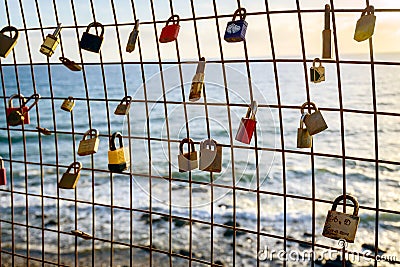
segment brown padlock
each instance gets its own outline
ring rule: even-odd
[[[313,61],[313,64],[311,68],[310,69],[310,78],[311,82],[316,83],[321,83],[319,82],[325,81],[325,68],[323,67],[321,62],[319,58],[315,58]],[[317,67],[316,63],[320,63],[319,64]]]
[[[127,115],[129,112],[132,99],[132,97],[130,96],[125,96],[121,101],[120,103],[116,108],[114,112],[115,115]]]
[[[70,165],[67,170],[63,175],[58,185],[59,188],[66,189],[73,189],[75,188],[80,177],[80,171],[82,168],[82,164],[79,162],[75,162],[71,164]],[[73,171],[71,174],[71,170],[73,169]]]
[[[308,131],[306,128],[303,128],[304,124],[303,120],[305,116],[308,113],[304,113],[301,118],[300,121],[300,128],[298,128],[297,137],[297,148],[311,148],[312,146],[312,140],[313,140]]]
[[[99,134],[98,130],[94,129],[92,129],[85,132],[85,133],[82,140],[80,142],[78,149],[78,155],[81,156],[89,155],[94,154],[97,152],[99,144],[99,137],[98,139]],[[90,139],[86,139],[87,136],[90,136]]]
[[[178,158],[179,172],[186,172],[198,168],[198,163],[197,152],[195,149],[193,140],[189,138],[184,138],[180,143],[179,149],[180,151],[180,155],[179,153]],[[189,152],[187,153],[183,153],[183,145],[188,142],[189,148]]]
[[[211,139],[206,139],[206,140],[200,143],[200,153],[199,166],[200,170],[212,172],[221,172],[222,166],[222,146],[219,146],[215,140]]]
[[[310,135],[314,135],[323,131],[327,129],[328,127],[321,113],[318,109],[314,102],[307,103],[309,102],[307,102],[302,105],[301,110],[301,114],[305,113],[304,109],[308,106],[312,106],[312,107],[315,111],[316,112],[310,114],[306,113],[303,120]]]
[[[324,59],[331,58],[331,42],[332,44],[331,38],[330,19],[330,6],[331,5],[327,4],[325,6],[325,15],[324,13],[325,22],[324,29],[322,33],[322,38],[323,42],[322,47],[322,58]]]
[[[332,205],[332,209],[328,212],[322,235],[329,238],[337,240],[339,239],[343,239],[350,243],[354,242],[356,234],[360,219],[358,216],[359,204],[357,200],[354,196],[348,195],[342,195],[337,197]],[[353,215],[335,211],[338,205],[343,199],[350,200],[354,205]]]
[[[73,61],[72,61],[65,57],[59,57],[59,59],[62,63],[65,66],[72,71],[79,71],[83,68],[82,67]]]

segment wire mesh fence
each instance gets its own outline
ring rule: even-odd
[[[398,53],[381,53],[396,50],[395,45],[400,38],[394,28],[400,9],[398,1],[286,1],[171,1],[96,0],[78,1],[6,0],[0,5],[1,25],[14,25],[19,31],[18,43],[7,58],[1,58],[0,69],[2,91],[0,135],[2,145],[0,151],[7,173],[7,185],[0,187],[1,206],[0,265],[115,266],[282,266],[329,266],[334,263],[344,266],[351,260],[356,265],[392,266],[399,263],[400,248],[398,244],[400,209],[398,198],[400,159],[397,152],[400,113],[396,88],[400,57]],[[351,194],[358,197],[360,222],[354,244],[340,243],[321,236],[326,216],[337,196]],[[217,141],[222,155],[222,172],[197,171],[179,172],[179,145],[183,138],[192,138],[196,149],[203,140],[211,138]],[[302,104],[315,102],[330,128],[314,137],[312,148],[298,149],[296,144]],[[40,94],[40,101],[29,110],[30,123],[16,127],[8,126],[6,116],[12,94]],[[315,58],[321,58],[321,33],[324,28],[325,4],[329,4],[332,35],[332,59],[320,59],[325,68],[325,81],[317,84],[310,82],[310,69]],[[108,170],[109,140],[114,132],[121,132],[124,145],[128,152],[130,168],[120,174]],[[374,4],[377,20],[374,37],[361,43],[353,40],[354,27],[363,9]],[[225,28],[239,7],[246,7],[247,34],[244,42],[230,43],[224,41]],[[242,119],[254,99],[258,102],[256,131],[249,145],[236,141],[235,136]],[[104,39],[99,53],[90,53],[80,48],[79,43],[90,22],[100,22],[104,27]],[[192,79],[201,56],[206,58],[203,95],[198,102],[189,101]],[[74,191],[61,189],[59,183],[70,164],[78,161],[83,165]],[[98,152],[88,156],[78,156],[78,149],[86,131],[98,129]],[[158,40],[169,17],[177,14],[179,18],[180,31],[176,41],[165,44]],[[38,51],[48,34],[52,34],[61,22],[60,45],[50,58]],[[139,19],[139,37],[133,53],[125,53],[125,45]],[[127,116],[118,116],[113,113],[124,96],[133,96]],[[73,73],[59,61],[59,56],[73,60],[81,70]],[[73,96],[75,105],[70,113],[59,108],[69,96]],[[348,203],[341,205],[349,214],[354,206]],[[101,34],[101,28],[91,28],[91,34]],[[36,127],[50,129],[47,136]]]

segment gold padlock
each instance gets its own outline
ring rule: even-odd
[[[366,40],[372,37],[374,30],[376,20],[376,16],[374,14],[374,8],[371,4],[362,12],[361,16],[357,22],[354,35],[354,40],[355,40],[359,42]]]
[[[219,146],[215,140],[211,139],[208,139],[200,143],[200,158],[199,160],[200,170],[212,172],[221,172],[222,166],[222,146]]]
[[[98,130],[94,129],[90,129],[84,134],[83,138],[80,142],[78,149],[78,155],[81,156],[89,155],[94,154],[98,151],[99,141],[99,137],[98,139],[99,134]],[[90,136],[90,139],[85,140],[87,136]]]
[[[339,239],[343,239],[350,243],[354,242],[356,234],[360,219],[358,216],[359,204],[357,200],[354,196],[348,195],[342,195],[336,198],[332,206],[332,209],[328,212],[323,231],[322,235],[329,238],[337,240]],[[343,199],[350,200],[354,205],[353,215],[335,211],[340,201],[345,200]]]
[[[132,97],[130,96],[125,96],[121,101],[120,103],[116,108],[114,112],[115,115],[126,115],[128,114],[130,110],[130,106],[132,99]]]
[[[123,141],[122,134],[119,132],[115,132],[110,139],[109,145],[108,158],[108,167],[111,172],[121,172],[129,168],[130,163],[130,159],[129,152],[123,145]],[[116,148],[115,140],[118,136],[119,142],[119,148]]]
[[[327,58],[331,58],[331,38],[330,19],[330,6],[331,5],[327,4],[325,6],[325,16],[324,14],[325,22],[324,29],[322,33],[322,37],[323,43],[322,48],[323,46],[322,54],[322,58],[326,59]]]
[[[325,81],[325,68],[323,67],[321,62],[319,58],[315,58],[313,61],[313,65],[310,69],[310,76],[311,82],[318,83],[324,81]],[[316,66],[316,63],[319,62],[319,66]]]
[[[306,117],[304,116],[308,113],[304,113],[301,118],[300,121],[300,128],[298,128],[297,137],[297,148],[311,148],[312,146],[312,141],[313,139],[306,128],[303,128],[304,123],[303,120]]]
[[[74,162],[69,166],[67,170],[63,175],[59,183],[58,182],[58,187],[64,189],[73,189],[75,188],[80,177],[80,171],[82,168],[82,164],[79,162]],[[71,173],[71,171],[73,168],[73,173]]]
[[[59,57],[59,59],[62,63],[65,66],[72,71],[79,71],[83,68],[82,67],[73,61],[72,61],[65,57]]]
[[[25,119],[24,113],[22,112],[22,108],[21,110],[15,110],[11,111],[9,115],[7,117],[7,121],[8,125],[13,126],[15,126],[22,125]]]
[[[71,112],[75,105],[75,101],[73,97],[71,96],[68,97],[68,98],[64,100],[61,106],[61,109],[68,112]]]
[[[5,26],[0,32],[0,56],[6,58],[15,46],[17,43],[17,39],[18,41],[19,34],[18,30],[14,27],[10,26]],[[14,34],[15,35],[10,37],[4,34],[6,32],[10,32],[11,34],[14,33]]]
[[[189,97],[189,101],[194,102],[198,100],[202,97],[202,93],[204,88],[204,78],[205,66],[206,62],[204,57],[202,57],[198,63],[196,73],[193,78],[192,81],[191,89]]]
[[[133,30],[130,34],[127,44],[126,48],[126,52],[130,53],[134,51],[139,32],[139,20],[136,20],[135,22],[135,26]]]
[[[307,102],[302,105],[301,109],[301,113],[304,114],[305,110],[304,112],[305,107],[310,106],[314,109],[315,109],[315,112],[310,114],[306,113],[303,120],[310,135],[314,135],[323,131],[327,129],[328,127],[321,113],[318,109],[315,103],[311,102],[309,103]]]
[[[186,172],[198,168],[198,162],[197,151],[195,151],[194,143],[192,139],[185,138],[180,142],[180,146],[179,147],[180,153],[178,156],[178,160],[179,172]],[[188,142],[189,148],[189,152],[187,153],[183,153],[183,145]]]
[[[48,34],[40,48],[40,52],[48,57],[50,57],[54,54],[55,50],[60,42],[59,35],[61,31],[61,23],[58,23],[57,27],[54,32],[53,34]]]

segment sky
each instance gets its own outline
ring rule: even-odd
[[[96,20],[106,25],[102,51],[103,62],[119,62],[120,58],[114,18],[112,5],[114,5],[117,22],[127,25],[118,27],[122,49],[124,49],[134,22],[131,0],[93,0]],[[297,12],[288,14],[271,14],[272,33],[277,57],[302,58]],[[307,0],[300,0],[300,8],[307,10],[314,9],[322,11],[318,13],[305,13],[301,15],[303,27],[306,56],[311,58],[321,54],[323,22],[324,16],[322,10],[329,1]],[[373,43],[375,53],[400,52],[400,19],[399,12],[382,12],[376,11],[377,18]],[[269,35],[266,15],[249,14],[246,19],[248,26],[246,37],[249,58],[271,58]],[[353,40],[354,31],[360,12],[339,12],[335,13],[340,56],[355,53],[368,55],[369,51],[368,41],[359,43]],[[25,29],[21,13],[25,13],[25,22],[28,29],[41,28],[34,0],[22,0],[22,10],[19,0],[7,0],[0,3],[0,25],[8,25],[6,5],[9,11],[11,24],[21,30]],[[140,38],[144,61],[157,61],[158,59],[154,29],[151,23],[153,19],[149,0],[132,0],[135,4],[137,18],[144,24],[140,26]],[[74,3],[80,38],[87,25],[93,21],[90,0],[55,0],[57,13],[60,22],[66,27],[74,26],[74,17],[70,2]],[[201,55],[207,58],[220,58],[216,22],[214,18],[197,20],[197,24]],[[180,22],[181,28],[178,38],[178,43],[181,59],[198,59],[198,54],[193,21]],[[72,60],[79,61],[78,39],[74,28],[64,28],[61,33],[64,55]],[[218,15],[228,16],[218,19],[222,39],[227,23],[238,6],[237,0],[216,0]],[[43,41],[42,31],[33,29],[28,31],[29,44],[33,62],[47,62],[46,56],[38,52]],[[52,0],[38,0],[42,27],[56,27],[55,9]],[[171,14],[170,0],[154,0],[155,20],[166,21]],[[193,0],[196,17],[214,16],[213,0]],[[21,32],[15,51],[17,63],[29,63],[28,50],[25,32]],[[171,0],[175,14],[183,18],[193,18],[190,0]],[[225,58],[234,58],[243,59],[245,55],[242,43],[231,44],[223,41],[222,44]],[[296,10],[296,0],[268,0],[270,11],[287,10]],[[366,0],[334,0],[335,9],[362,9],[366,7]],[[241,6],[246,8],[248,13],[266,11],[265,0],[240,0]],[[161,59],[166,60],[177,60],[175,43],[160,44]],[[370,0],[370,4],[374,5],[376,9],[400,9],[400,0]],[[83,51],[83,60],[89,62],[99,62],[99,55]],[[123,61],[139,61],[139,55],[137,50],[130,54],[123,52]],[[61,55],[61,50],[59,46],[50,61],[55,63]],[[13,63],[13,58],[11,53],[7,59],[1,59],[3,63]],[[160,21],[157,25],[158,37],[165,23]],[[44,35],[52,33],[54,29],[44,29]]]

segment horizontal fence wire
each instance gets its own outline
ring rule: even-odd
[[[186,57],[186,40],[179,37],[168,54],[157,40],[152,46],[154,57],[148,58],[148,38],[158,39],[167,19],[158,19],[158,1],[124,1],[132,22],[120,22],[118,14],[122,1],[85,0],[85,21],[102,21],[105,16],[109,20],[103,24],[106,32],[113,32],[117,53],[111,59],[105,46],[96,57],[88,57],[80,47],[74,59],[82,68],[79,80],[81,93],[75,97],[76,109],[60,119],[60,105],[67,95],[74,93],[69,76],[58,73],[68,72],[56,58],[68,55],[71,49],[69,39],[80,39],[87,26],[82,21],[82,3],[70,0],[71,24],[64,25],[58,52],[51,58],[37,60],[36,43],[40,43],[56,26],[49,23],[49,11],[57,24],[62,22],[65,2],[36,0],[24,1],[5,0],[1,7],[4,11],[2,23],[9,26],[19,17],[20,44],[27,47],[23,58],[18,47],[5,59],[0,60],[3,114],[0,126],[2,145],[1,153],[7,169],[8,185],[0,188],[2,206],[0,221],[0,265],[113,266],[121,265],[138,266],[262,266],[267,263],[259,256],[267,245],[286,251],[293,249],[318,251],[332,250],[343,256],[338,262],[347,267],[346,253],[354,253],[354,247],[340,247],[321,238],[322,220],[334,201],[330,197],[338,191],[321,196],[322,185],[332,182],[342,194],[359,193],[361,224],[357,238],[372,243],[371,254],[357,252],[361,259],[380,267],[381,246],[400,257],[399,245],[382,243],[385,219],[398,221],[400,214],[398,206],[382,205],[386,170],[399,171],[400,159],[383,154],[381,131],[391,131],[382,123],[399,118],[400,111],[381,109],[379,68],[398,68],[400,61],[375,58],[373,37],[368,40],[368,57],[347,59],[342,57],[337,18],[343,15],[360,14],[373,1],[360,1],[360,8],[335,8],[336,0],[325,1],[319,9],[302,8],[302,0],[292,0],[293,9],[271,9],[271,1],[262,1],[263,10],[248,11],[246,19],[261,23],[269,46],[264,56],[253,56],[252,40],[248,39],[233,49],[239,49],[243,56],[231,57],[223,40],[226,24],[233,14],[220,13],[221,1],[208,1],[210,13],[199,12],[195,0],[186,0],[190,15],[180,17],[182,29],[192,23],[194,59]],[[308,54],[306,16],[324,16],[324,4],[331,4],[333,58],[320,60],[324,65],[334,69],[326,79],[336,80],[331,85],[338,97],[317,108],[337,124],[328,134],[337,134],[334,150],[318,147],[322,139],[315,138],[315,146],[308,150],[299,150],[291,145],[296,135],[289,135],[289,131],[296,131],[302,103],[314,101],[315,89],[309,80],[309,68],[314,59]],[[217,180],[220,176],[211,172],[200,178],[197,172],[179,173],[174,163],[181,138],[193,138],[197,147],[202,139],[215,138],[214,110],[227,115],[223,123],[227,134],[219,144],[223,148],[229,182]],[[207,59],[208,75],[218,75],[220,99],[215,96],[215,83],[206,81],[203,99],[198,102],[187,101],[187,68],[192,72],[198,58],[206,55],[207,41],[201,33],[202,23],[208,23],[208,31],[215,33],[217,57]],[[15,93],[27,95],[41,92],[40,103],[30,111],[31,125],[50,127],[53,139],[47,139],[32,126],[9,127],[5,115],[10,96]],[[354,67],[368,68],[370,104],[349,108],[347,71]],[[293,56],[280,56],[274,21],[275,17],[291,15],[291,25],[299,33],[300,53]],[[107,152],[109,139],[117,127],[122,128],[123,143],[129,148],[129,170],[115,175],[107,169]],[[240,118],[254,99],[259,102],[258,123],[253,142],[248,145],[236,142],[234,137]],[[357,126],[347,122],[351,115],[369,117],[369,135],[362,136],[374,149],[369,155],[360,149],[355,154],[349,147],[348,131]],[[73,194],[66,194],[50,181],[57,183],[71,162],[83,161],[82,176]],[[102,130],[99,135],[101,152],[84,160],[77,155],[78,146],[87,129],[94,129],[101,124]],[[303,94],[301,103],[295,104],[286,101],[285,93],[291,70],[284,70],[284,64],[296,66],[301,76],[296,81]],[[148,17],[140,22],[138,43],[133,57],[128,58],[125,52],[126,32],[135,26],[135,20],[141,19],[141,5],[148,6]],[[133,95],[131,112],[118,124],[113,112],[123,96]],[[340,180],[334,181],[320,174],[321,165],[328,162],[338,165]],[[238,67],[242,80],[240,84],[246,91],[244,100],[232,93],[233,69]],[[307,180],[293,180],[293,161],[305,166]],[[400,8],[379,8],[374,9],[378,20],[386,15],[400,13]],[[367,180],[353,186],[354,178],[352,168],[363,168]],[[176,14],[178,2],[164,0],[168,15]],[[268,87],[272,101],[257,98],[262,86]],[[365,192],[354,187],[362,187],[364,182],[369,185],[371,201],[362,201]],[[90,240],[84,240],[69,231],[77,229],[92,236]],[[271,266],[291,266],[290,259],[273,261]],[[296,127],[288,127],[287,116],[296,113]],[[312,254],[307,265],[320,266],[316,254]],[[231,6],[232,12],[250,1],[239,0]],[[268,75],[270,83],[257,86],[255,81]],[[201,113],[202,124],[193,122],[194,110]],[[279,191],[269,187],[271,179],[279,179]],[[275,143],[264,142],[266,132],[274,135]],[[251,171],[251,187],[241,181]],[[304,229],[295,225],[307,220],[307,232],[298,233]],[[278,209],[279,216],[268,218],[269,210]],[[157,167],[162,155],[165,162],[161,172]],[[400,263],[399,259],[393,258],[383,262],[393,264]],[[399,234],[398,229],[386,231],[384,235]],[[262,75],[256,74],[255,66],[263,66]],[[398,194],[398,184],[393,181],[393,194]],[[353,209],[353,204],[343,204],[344,211]],[[324,26],[316,25],[315,32],[319,35]],[[274,155],[270,163],[265,158],[269,152]],[[279,199],[275,207],[267,204],[274,199]],[[37,17],[37,25],[31,25],[32,16]],[[175,107],[180,106],[180,116],[176,115]],[[162,131],[158,129],[157,120],[162,122]],[[241,170],[246,159],[248,170]],[[357,249],[365,246],[356,240]],[[263,110],[268,110],[272,115],[264,116]],[[362,224],[368,216],[374,220]],[[303,186],[305,191],[292,191]],[[161,137],[153,134],[163,131]],[[120,86],[117,95],[113,90]],[[72,214],[65,215],[70,207]],[[171,81],[177,84],[171,89]],[[106,184],[107,190],[99,189]]]

